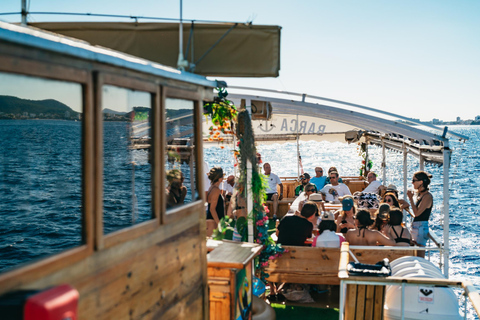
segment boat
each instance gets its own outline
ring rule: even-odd
[[[204,204],[205,196],[202,191],[204,132],[203,104],[214,100],[214,88],[223,87],[222,83],[141,58],[35,28],[0,22],[0,74],[4,86],[8,83],[23,100],[31,101],[21,109],[2,114],[10,119],[14,131],[31,124],[28,120],[41,112],[48,120],[34,124],[51,126],[53,119],[70,119],[73,113],[78,121],[62,121],[73,140],[36,141],[41,137],[39,127],[33,126],[37,136],[28,135],[29,130],[22,131],[24,142],[31,141],[35,147],[47,147],[43,155],[36,157],[34,164],[26,160],[19,165],[28,166],[31,179],[18,181],[32,197],[38,197],[36,171],[51,179],[51,205],[57,212],[33,201],[14,204],[19,224],[34,224],[35,217],[27,217],[21,213],[42,209],[48,219],[42,228],[67,228],[65,221],[55,221],[56,215],[78,224],[45,243],[36,243],[37,250],[42,253],[20,263],[12,262],[0,271],[0,308],[16,314],[35,314],[36,310],[63,312],[61,316],[79,319],[207,319],[225,315],[234,319],[250,316],[252,305],[252,261],[263,247],[256,244],[213,243],[207,247]],[[358,108],[366,112],[348,110],[342,107],[320,104],[327,98],[298,95],[298,100],[278,98],[274,92],[272,97],[240,93],[230,95],[235,102],[250,112],[257,142],[316,140],[334,140],[377,145],[419,157],[421,168],[426,161],[444,165],[444,239],[435,239],[441,256],[443,274],[448,276],[448,175],[450,155],[448,136],[467,138],[444,129],[440,134],[416,128],[420,124],[408,118],[388,120],[393,114],[369,115],[375,110],[339,101],[330,102]],[[388,285],[406,282],[395,277],[375,280],[348,276],[346,272],[349,251],[356,252],[353,257],[363,256],[373,252],[377,258],[381,248],[344,247],[332,253],[339,259],[332,276],[320,279],[321,273],[313,274],[321,284],[327,279],[341,286],[340,304],[342,309],[351,301],[344,295],[351,285]],[[182,171],[188,189],[184,203],[168,208],[164,189]],[[433,279],[411,281],[417,286],[461,286],[477,311],[480,304],[476,290],[467,283]],[[68,144],[73,148],[63,160],[66,174],[45,170],[43,161],[60,157],[54,150]],[[67,107],[55,115],[40,108],[45,94],[68,93],[55,98]],[[147,117],[151,127],[137,136],[135,117],[131,117],[133,125],[124,119],[136,106],[143,109],[142,123]],[[64,199],[55,195],[69,192],[76,205],[67,208],[60,205]],[[224,250],[238,252],[235,261],[222,261]],[[66,305],[49,306],[60,295]],[[340,311],[340,318],[351,318],[348,312]],[[293,249],[276,262],[295,253]],[[286,272],[278,272],[279,279],[284,279]],[[292,270],[299,275],[305,277],[301,270]],[[28,247],[32,239],[24,237]]]

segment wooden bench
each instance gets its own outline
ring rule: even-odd
[[[270,276],[266,279],[271,282],[303,283],[304,284],[316,284],[339,285],[340,281],[338,274],[340,258],[340,248],[318,248],[314,247],[282,246],[289,251],[282,254],[282,256],[270,262],[269,266],[265,270]],[[387,257],[391,261],[406,255],[415,255],[415,251],[410,249],[400,250],[380,250],[375,246],[373,250],[367,249],[355,249],[355,247],[350,247],[352,252],[361,263],[374,264]]]

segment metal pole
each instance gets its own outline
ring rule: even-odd
[[[298,120],[298,115],[297,113],[296,124],[296,129],[297,137],[296,135],[297,151],[297,177],[301,176],[300,175],[300,163],[299,159],[300,154],[299,147],[299,137],[298,128],[298,124],[299,118]],[[303,164],[302,165],[303,167]]]
[[[252,164],[249,159],[248,161],[247,159],[247,174],[246,189],[247,209],[246,207],[247,213],[247,215],[249,215],[253,208],[252,193],[251,189],[252,177]],[[246,220],[248,220],[248,242],[252,243],[254,242],[253,231],[254,233],[253,226],[253,221],[254,217],[250,217]]]
[[[401,291],[402,289],[401,300],[401,319],[404,320],[405,318],[405,284],[406,283],[402,282]]]
[[[443,154],[444,152],[443,171],[443,204],[444,226],[444,275],[449,279],[449,178],[450,156],[450,150],[448,140],[444,142],[444,147]]]
[[[21,25],[26,26],[27,24],[27,9],[26,0],[22,0],[21,3]]]
[[[419,159],[419,169],[420,171],[424,171],[425,158],[422,154],[420,150]]]
[[[346,287],[346,283],[345,285],[344,281],[341,281],[340,286],[340,296],[339,315],[339,320],[343,320],[345,316],[344,314],[345,310],[345,301]]]
[[[382,139],[382,165],[381,163],[382,169],[382,177],[384,187],[386,184],[387,186],[386,181],[386,156],[385,143],[383,137]]]
[[[406,200],[407,196],[407,183],[408,179],[407,176],[408,172],[407,161],[408,160],[407,155],[408,155],[406,146],[407,145],[403,144],[403,181],[404,197]],[[406,215],[404,215],[403,221],[405,224],[406,220]]]
[[[180,70],[184,71],[185,69],[185,62],[183,52],[183,3],[182,5],[183,0],[180,0],[180,14],[179,33],[179,52],[177,64],[177,68]]]

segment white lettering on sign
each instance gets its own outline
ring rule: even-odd
[[[418,300],[419,302],[433,304],[434,302],[434,288],[432,287],[419,287],[418,296]]]
[[[280,131],[285,132],[297,133],[297,129],[299,134],[300,133],[317,134],[321,134],[325,133],[326,126],[324,125],[318,125],[318,130],[315,122],[308,123],[310,122],[304,120],[299,122],[298,121],[294,119],[290,120],[290,126],[288,122],[284,117],[280,130]]]

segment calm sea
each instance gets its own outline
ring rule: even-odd
[[[64,121],[0,121],[0,271],[24,261],[81,244],[81,193],[80,142],[78,138],[81,128],[80,122]],[[470,137],[467,143],[451,140],[452,154],[450,173],[450,278],[467,279],[480,288],[480,196],[480,152],[477,148],[480,144],[480,127],[470,126],[450,126],[452,130]],[[147,154],[138,153],[133,160],[124,154],[108,153],[109,168],[105,172],[110,180],[111,195],[124,192],[125,196],[114,196],[111,203],[105,203],[105,215],[119,218],[114,227],[132,224],[132,201],[137,201],[136,223],[148,219],[150,213],[148,200],[150,176]],[[300,142],[300,151],[305,172],[313,174],[315,166],[322,166],[325,170],[335,165],[343,176],[358,175],[362,159],[355,144],[350,145],[326,142]],[[262,154],[263,162],[270,162],[273,172],[280,176],[298,176],[296,146],[292,143],[259,146],[257,151]],[[442,192],[443,188],[442,167],[426,165],[426,170],[433,175],[431,187],[435,203],[430,225],[437,235],[442,236]],[[205,149],[204,156],[209,166],[222,166],[228,174],[234,171],[231,147],[225,145],[225,149],[214,147]],[[386,184],[394,184],[403,191],[403,154],[387,151]],[[370,156],[373,162],[373,170],[381,176],[381,148],[370,147]],[[408,156],[408,182],[419,166],[417,160]],[[136,198],[132,199],[127,196],[132,193],[132,179],[135,179]],[[123,130],[120,123],[114,123],[111,130]],[[432,253],[432,261],[438,261],[438,254]],[[106,152],[111,144],[106,140]],[[137,165],[133,169],[132,161]],[[111,135],[117,139],[119,135]]]

